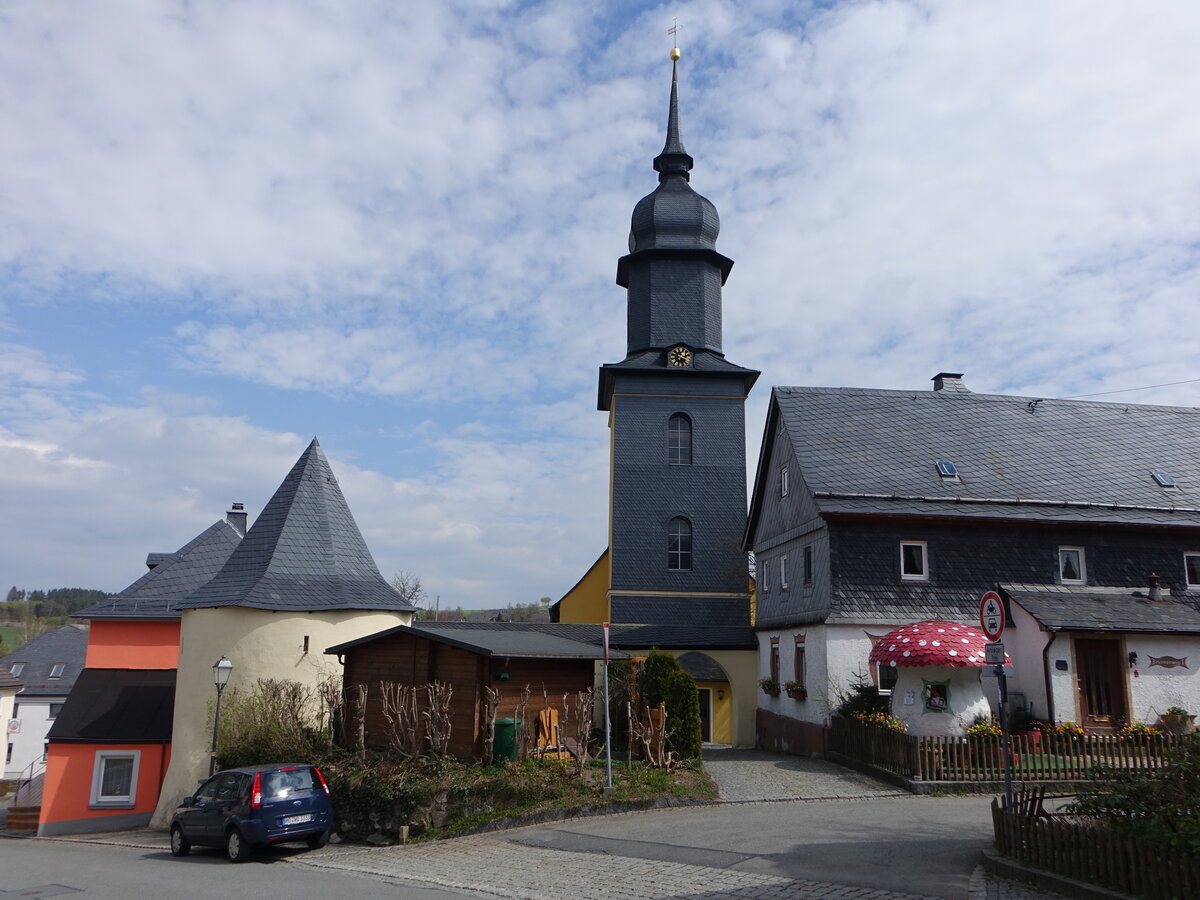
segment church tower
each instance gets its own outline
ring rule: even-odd
[[[660,182],[655,190],[635,204],[627,254],[618,261],[617,283],[627,289],[627,354],[624,360],[600,367],[598,408],[609,413],[611,448],[610,528],[608,559],[607,619],[616,624],[749,625],[747,558],[740,545],[746,514],[744,402],[759,373],[727,362],[722,351],[722,288],[734,263],[715,249],[720,223],[715,206],[689,186],[693,160],[684,149],[680,127],[677,63],[673,64],[666,142],[653,164]]]

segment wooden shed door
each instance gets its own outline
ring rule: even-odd
[[[1119,643],[1110,639],[1077,639],[1075,644],[1078,669],[1077,678],[1083,727],[1100,732],[1116,730],[1125,722],[1127,713],[1125,698],[1124,672]]]

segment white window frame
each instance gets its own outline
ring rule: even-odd
[[[787,466],[783,466],[780,470],[780,498],[786,498],[789,494],[789,470]]]
[[[47,679],[60,679],[63,675],[65,671],[66,665],[65,663],[54,663],[49,674]]]
[[[1087,583],[1087,572],[1085,548],[1078,546],[1064,546],[1058,546],[1058,574],[1060,583],[1066,585],[1081,585]],[[1078,552],[1078,564],[1079,578],[1075,579],[1068,579],[1063,574],[1064,552]]]
[[[780,557],[780,565],[779,569],[780,573],[779,577],[781,590],[788,589],[787,574],[787,562],[788,556],[785,554]]]
[[[1200,552],[1184,552],[1185,581],[1188,588],[1200,588]],[[1188,569],[1188,561],[1193,558],[1196,559],[1197,581],[1193,582]]]
[[[10,674],[14,677],[19,677],[27,664],[24,662],[15,662],[10,665]]]
[[[108,750],[106,751],[96,751],[91,789],[90,808],[133,808],[136,804],[136,799],[141,750]],[[133,763],[130,782],[130,791],[128,795],[116,796],[101,796],[105,764],[108,759],[132,759]]]
[[[929,581],[929,558],[927,541],[900,541],[899,558],[901,579],[907,581]],[[905,572],[905,547],[919,547],[921,552],[922,572],[918,574]]]
[[[761,563],[761,580],[762,590],[765,594],[770,591],[769,569],[769,564],[770,560],[763,560]]]

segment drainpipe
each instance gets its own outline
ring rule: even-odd
[[[1043,650],[1043,657],[1044,677],[1047,694],[1047,716],[1048,722],[1052,724],[1056,721],[1054,707],[1054,698],[1051,677],[1050,661],[1049,657],[1050,649],[1057,637],[1057,632],[1051,631],[1051,635],[1050,639],[1046,644]]]

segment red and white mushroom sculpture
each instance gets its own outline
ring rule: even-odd
[[[941,620],[928,620],[899,627],[880,638],[872,649],[869,658],[872,664],[896,666],[924,666],[985,667],[984,646],[988,641],[980,628]],[[1010,662],[1006,654],[1006,666]]]

